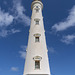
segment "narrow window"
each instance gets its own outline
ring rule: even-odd
[[[36,13],[39,12],[39,9],[36,9]]]
[[[35,7],[38,8],[38,6]]]
[[[36,25],[39,25],[39,21],[37,19],[36,21]]]
[[[35,11],[36,9],[36,13],[39,12],[40,9],[39,6],[36,6]]]
[[[35,69],[40,69],[40,61],[35,61]]]
[[[39,17],[38,19],[37,17],[35,20],[34,18],[35,24],[35,25],[39,25],[40,21]]]
[[[35,42],[39,42],[39,37],[35,37]]]

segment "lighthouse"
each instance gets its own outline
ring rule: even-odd
[[[32,5],[31,3],[32,14],[31,19],[31,23],[29,33],[28,46],[27,45],[26,55],[25,64],[24,71],[23,75],[51,75],[50,72],[50,70],[48,58],[48,50],[46,44],[45,33],[43,19],[42,12],[43,8],[43,4],[41,0],[33,0]]]

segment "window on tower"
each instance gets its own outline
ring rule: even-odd
[[[35,21],[35,25],[39,25],[39,23],[40,19],[34,19]]]
[[[35,37],[35,42],[39,42],[39,37]]]
[[[36,56],[34,57],[33,58],[34,62],[35,60],[35,69],[40,69],[41,68],[41,64],[40,63],[42,59],[42,57],[40,56]]]
[[[33,35],[35,36],[35,42],[40,42],[40,38],[41,34],[37,33]]]
[[[38,6],[35,7],[38,8]]]
[[[41,61],[37,60],[35,62],[35,69],[40,69],[40,62]]]
[[[37,25],[39,25],[39,21],[37,19],[36,24]]]
[[[39,12],[39,9],[36,9],[36,13]]]
[[[40,9],[37,5],[35,9],[36,11],[36,13],[38,13]]]

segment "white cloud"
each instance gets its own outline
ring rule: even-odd
[[[0,37],[6,37],[8,35],[8,31],[6,30],[2,30],[0,33]]]
[[[21,0],[13,0],[13,8],[9,8],[13,10],[11,11],[13,14],[11,16],[10,11],[6,12],[5,11],[1,9],[1,6],[0,9],[0,37],[5,37],[10,34],[14,34],[15,33],[20,32],[20,30],[16,30],[13,28],[12,30],[11,27],[8,31],[8,26],[9,28],[12,24],[12,28],[13,27],[12,23],[15,21],[24,23],[23,24],[23,25],[28,26],[30,25],[30,19],[25,13],[25,9],[21,3]],[[5,2],[4,0],[4,4],[7,4],[6,0]]]
[[[47,47],[49,52],[53,54],[56,53],[56,52],[53,47],[48,47],[50,46]]]
[[[19,51],[20,57],[24,59],[25,59],[26,55],[26,52],[27,46],[23,46],[25,45],[21,46],[22,50]]]
[[[6,27],[10,25],[13,21],[14,17],[7,12],[7,13],[2,11],[0,7],[0,27],[6,26]]]
[[[13,29],[12,28],[10,32],[14,34],[15,33],[22,32],[19,30]]]
[[[18,71],[19,70],[18,67],[11,67],[11,70],[14,71]]]
[[[20,55],[21,58],[25,59],[26,55],[26,52],[24,51],[19,51]]]
[[[14,34],[20,32],[20,30],[13,29],[9,30],[4,29],[0,31],[0,37],[5,37],[9,35]]]
[[[0,9],[0,37],[5,37],[10,34],[14,34],[15,33],[20,32],[20,30],[11,29],[7,30],[7,29],[12,23],[14,19],[14,17],[13,16],[8,13],[10,12],[5,12],[1,10],[1,7]]]
[[[66,19],[65,21],[61,22],[58,23],[53,26],[52,25],[52,29],[58,31],[62,31],[74,26],[75,26],[75,6],[73,6],[73,7],[70,11],[69,15]]]
[[[23,51],[26,51],[27,47],[27,46],[22,45],[21,47]]]
[[[13,9],[12,12],[14,13],[11,16],[9,12],[5,12],[3,10],[2,11],[0,6],[0,27],[2,27],[2,26],[6,26],[6,27],[9,26],[11,23],[13,23],[14,20],[17,20],[18,22],[23,22],[25,26],[29,26],[30,25],[30,17],[25,14],[25,9],[21,3],[21,0],[13,0]],[[5,2],[6,3],[6,2]],[[11,9],[12,9],[12,8]],[[26,25],[25,24],[26,24]]]
[[[68,36],[64,36],[61,41],[64,43],[68,44],[72,44],[75,39],[75,35],[66,35]]]
[[[20,21],[21,22],[22,22],[27,25],[24,26],[29,26],[30,24],[30,17],[28,17],[25,13],[25,8],[22,6],[21,1],[22,0],[14,0],[13,2],[14,6],[13,4],[13,10],[15,10],[15,19]]]
[[[7,5],[7,1],[2,2],[6,5]]]

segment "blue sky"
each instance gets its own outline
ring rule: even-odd
[[[44,21],[44,25],[46,33],[46,39],[48,50],[50,66],[51,70],[51,74],[54,75],[75,75],[75,0],[42,0],[42,1],[44,5],[43,13]],[[32,0],[0,0],[0,75],[23,75],[24,66],[25,60],[25,56],[26,52],[25,52],[27,45],[29,32],[30,24],[30,18],[32,13],[31,8],[31,4]]]

